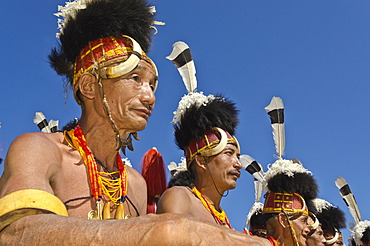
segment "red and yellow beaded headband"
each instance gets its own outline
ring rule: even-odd
[[[89,72],[93,74],[98,75],[102,78],[108,79],[113,78],[117,78],[131,72],[137,66],[141,59],[142,59],[150,63],[155,71],[155,72],[158,77],[158,72],[154,63],[145,53],[134,39],[123,34],[121,38],[113,37],[109,37],[101,38],[97,40],[89,42],[81,51],[75,62],[74,67],[73,89],[75,98],[79,103],[79,100],[76,95],[78,89],[77,82],[81,75],[86,72]],[[157,82],[154,87],[157,88]]]
[[[219,154],[226,146],[229,143],[235,144],[240,153],[240,147],[238,142],[236,138],[232,136],[226,131],[225,131],[220,128],[216,127],[212,129],[205,131],[203,137],[196,139],[195,138],[190,141],[189,146],[185,148],[185,156],[187,160],[187,167],[192,162],[197,154],[208,157],[209,156],[213,156]]]
[[[308,215],[308,209],[304,200],[302,196],[297,193],[280,193],[268,192],[265,201],[262,214],[263,213],[277,213],[284,212],[290,216],[297,216],[304,215],[302,214]]]

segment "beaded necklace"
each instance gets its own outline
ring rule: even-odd
[[[119,210],[123,212],[123,204],[127,196],[128,184],[128,176],[126,168],[119,153],[117,153],[116,161],[118,169],[118,171],[110,172],[99,172],[98,169],[96,160],[90,148],[87,146],[85,137],[79,124],[76,128],[69,131],[64,131],[64,137],[69,146],[79,151],[80,154],[88,171],[90,185],[92,194],[97,206],[97,214],[91,215],[89,213],[89,218],[97,219],[102,219],[102,205],[103,207],[102,195],[106,196],[115,205],[117,205]],[[119,173],[119,178],[115,179],[107,178],[112,177]],[[107,202],[104,206],[106,207]]]
[[[194,184],[191,188],[192,188],[192,192],[199,198],[204,206],[211,214],[215,220],[218,224],[223,225],[231,229],[232,229],[226,214],[224,210],[223,209],[221,213],[216,210],[213,205],[209,203],[209,202],[195,186]]]

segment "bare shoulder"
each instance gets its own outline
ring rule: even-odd
[[[147,187],[145,179],[144,179],[140,173],[133,168],[129,166],[126,166],[128,174],[128,196],[134,203],[138,209],[140,214],[146,214],[147,206]]]
[[[21,135],[14,140],[10,146],[4,164],[4,171],[0,181],[0,197],[16,190],[29,188],[36,189],[41,189],[52,192],[48,180],[58,168],[62,155],[59,145],[62,137],[62,133],[42,133],[36,132],[34,133],[28,133]]]
[[[175,186],[166,190],[162,195],[158,203],[157,213],[177,213],[188,214],[192,203],[192,194],[188,187],[182,186]]]
[[[163,196],[167,196],[171,197],[173,196],[178,197],[189,198],[192,193],[188,187],[184,186],[174,186],[166,190],[163,194]]]
[[[136,170],[133,168],[129,166],[126,166],[126,168],[128,175],[129,183],[130,185],[128,186],[132,186],[136,191],[139,191],[139,193],[144,194],[146,197],[147,189],[146,182],[142,175]]]
[[[131,167],[126,165],[127,170],[129,177],[130,178],[135,180],[135,182],[143,184],[147,184],[145,183],[145,179],[142,176],[138,171]]]

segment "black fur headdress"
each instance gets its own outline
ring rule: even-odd
[[[52,67],[59,75],[65,76],[71,84],[73,80],[73,65],[81,50],[91,41],[110,36],[119,37],[123,34],[134,38],[145,52],[148,52],[151,42],[151,27],[154,16],[146,0],[86,0],[86,8],[78,10],[75,15],[65,19],[64,26],[61,31],[60,36],[60,43],[59,47],[52,49],[49,59]]]
[[[226,131],[231,135],[235,135],[235,130],[238,124],[238,111],[235,106],[235,104],[228,99],[221,96],[221,95],[217,95],[207,103],[200,106],[194,105],[185,110],[185,111],[181,116],[179,121],[174,125],[176,142],[179,148],[184,150],[189,144],[191,139],[196,139],[202,136],[206,130],[209,130],[215,127],[218,127]]]
[[[265,178],[265,182],[266,187],[272,194],[281,193],[291,193],[289,194],[297,193],[303,198],[308,209],[308,211],[315,213],[316,212],[315,207],[312,202],[312,199],[316,198],[318,193],[318,186],[315,180],[310,171],[304,168],[302,164],[296,159],[291,160],[279,159],[269,167],[269,169],[266,173]],[[265,201],[265,206],[269,208],[263,212],[273,213],[267,211],[279,211],[279,207],[273,208],[273,210],[271,206],[276,206],[271,203],[272,198],[268,196]]]
[[[317,211],[316,216],[321,224],[324,231],[330,231],[334,233],[336,228],[338,230],[346,227],[346,223],[345,216],[342,210],[326,201],[322,199],[314,199],[314,203]]]
[[[304,168],[301,164],[294,161],[281,159],[283,160],[277,160],[270,168],[265,177],[267,182],[267,186],[268,190],[277,193],[277,192],[288,193],[298,193],[307,201],[311,200],[317,197],[318,193],[318,186],[314,178],[309,171]]]

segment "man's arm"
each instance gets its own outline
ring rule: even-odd
[[[104,220],[102,221],[82,219],[42,214],[44,215],[35,215],[22,218],[4,229],[0,234],[0,239],[1,245],[100,245],[175,245],[271,245],[268,241],[263,239],[245,235],[221,226],[215,226],[197,221],[187,217],[171,214],[154,215],[154,214],[132,218],[125,220]]]

